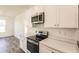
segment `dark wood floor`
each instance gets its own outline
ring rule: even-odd
[[[20,44],[18,39],[12,36],[10,37],[0,38],[0,53],[23,53],[25,52],[21,50],[19,46]]]

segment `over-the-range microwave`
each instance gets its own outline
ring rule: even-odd
[[[32,24],[43,24],[44,22],[44,16],[45,18],[44,12],[42,12],[38,14],[31,17],[31,20]]]

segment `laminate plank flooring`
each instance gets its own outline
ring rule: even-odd
[[[21,50],[19,46],[20,46],[19,40],[13,36],[10,37],[0,38],[0,53],[23,53],[25,52]]]

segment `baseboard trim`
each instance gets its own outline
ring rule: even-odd
[[[9,36],[1,37],[0,38],[3,38],[14,37],[14,35]]]

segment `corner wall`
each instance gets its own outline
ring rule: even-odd
[[[1,19],[5,19],[6,21],[6,32],[2,33],[0,33],[0,37],[5,37],[14,35],[14,18],[13,17],[5,16],[0,16]]]

